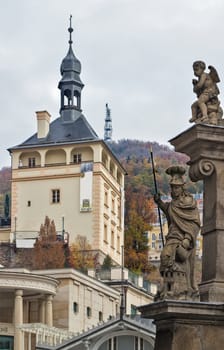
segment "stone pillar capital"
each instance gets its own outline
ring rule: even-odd
[[[206,177],[208,177],[212,175],[216,168],[216,167],[215,163],[211,160],[207,158],[203,158],[198,161],[193,163],[189,162],[190,167],[189,170],[189,175],[192,181],[196,182],[197,181],[202,180]]]
[[[15,296],[23,296],[23,290],[17,289],[19,290],[15,290]]]
[[[46,301],[51,301],[49,302],[53,301],[53,295],[50,294],[46,296]]]

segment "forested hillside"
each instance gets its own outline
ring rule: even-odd
[[[154,186],[150,153],[150,149],[152,146],[155,167],[156,171],[156,178],[159,190],[162,195],[167,195],[169,192],[169,176],[164,172],[170,165],[181,165],[188,168],[186,164],[189,159],[186,155],[175,152],[169,147],[164,145],[161,145],[155,142],[147,142],[135,140],[126,140],[121,140],[117,142],[111,142],[109,145],[112,150],[127,171],[127,175],[125,181],[126,188],[130,185],[136,190],[142,191],[144,188],[144,193],[150,197],[154,192]],[[186,178],[187,184],[187,189],[192,193],[202,192],[202,182],[192,183],[187,176]]]

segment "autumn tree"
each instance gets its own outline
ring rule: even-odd
[[[91,268],[96,267],[97,261],[97,255],[93,253],[91,246],[88,241],[87,236],[77,235],[75,242],[70,246],[70,251],[69,258],[70,266],[81,271],[86,272],[88,268]]]
[[[125,230],[124,258],[126,267],[135,272],[149,272],[151,267],[148,256],[148,239],[147,232],[150,228],[150,224],[146,222],[142,216],[138,214],[136,210],[132,209],[129,214],[129,222]]]
[[[63,242],[57,240],[57,234],[55,224],[53,220],[51,220],[46,215],[44,224],[41,224],[39,236],[34,246],[33,263],[33,268],[42,269],[63,268],[65,263],[65,259],[64,248]]]

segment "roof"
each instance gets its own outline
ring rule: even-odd
[[[107,333],[112,335],[113,337],[114,331],[117,336],[119,331],[124,331],[127,329],[139,332],[140,337],[141,336],[145,335],[153,340],[155,339],[156,330],[152,319],[145,319],[138,317],[136,317],[133,319],[125,315],[122,320],[120,317],[111,319],[106,322],[103,322],[97,326],[73,337],[62,344],[51,347],[47,345],[41,344],[36,345],[36,349],[41,350],[53,349],[58,350],[71,350],[77,348],[79,344],[83,344],[86,340],[90,340],[94,342],[98,339],[103,337]]]
[[[81,115],[74,121],[70,122],[63,122],[62,118],[60,117],[54,120],[50,125],[49,132],[46,138],[37,138],[37,133],[36,133],[22,143],[16,146],[9,149],[14,149],[23,148],[29,146],[42,146],[51,145],[59,143],[74,143],[86,141],[90,141],[99,140],[99,137],[90,125],[83,114],[79,114]]]
[[[99,138],[95,131],[88,122],[85,116],[80,113],[80,115],[76,120],[67,122],[63,121],[62,117],[59,117],[52,122],[49,127],[49,132],[46,138],[38,138],[36,133],[29,138],[25,141],[18,145],[8,148],[9,153],[13,150],[23,149],[33,147],[45,147],[54,146],[59,144],[63,145],[68,144],[88,142],[99,142],[103,143],[106,148],[120,165],[120,169],[126,174],[126,171],[120,162],[118,158],[107,142]]]

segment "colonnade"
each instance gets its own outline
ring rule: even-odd
[[[23,302],[24,294],[22,289],[18,289],[15,291],[14,308],[14,330],[15,328],[14,336],[14,350],[24,350],[24,335],[22,329],[21,331],[21,327],[24,322],[24,309]],[[39,322],[45,324],[49,327],[53,327],[53,307],[52,303],[53,299],[53,295],[44,295],[39,308]],[[31,347],[31,340],[29,336],[29,346],[28,344],[30,350]]]

